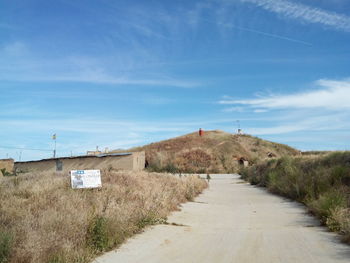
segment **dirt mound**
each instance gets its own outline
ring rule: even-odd
[[[246,160],[250,163],[255,163],[260,160],[288,155],[296,155],[300,152],[288,146],[267,141],[248,135],[240,135],[227,133],[219,130],[205,131],[203,136],[199,136],[198,132],[191,133],[186,135],[163,141],[131,149],[129,151],[145,151],[148,166],[151,170],[158,171],[181,172],[211,173],[228,172],[234,172],[238,171],[240,164],[243,164],[242,160]]]

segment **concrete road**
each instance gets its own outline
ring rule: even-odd
[[[180,212],[174,212],[167,221],[178,225],[159,225],[150,228],[130,240],[117,250],[108,253],[97,259],[95,263],[162,263],[173,262],[184,263],[191,262],[196,263],[201,262],[215,263],[224,262],[247,263],[272,263],[276,262],[291,263],[325,263],[350,262],[350,247],[339,242],[336,235],[319,226],[317,220],[306,214],[304,207],[296,203],[268,193],[263,189],[251,186],[245,183],[236,175],[212,175],[209,188],[193,202],[185,203]]]

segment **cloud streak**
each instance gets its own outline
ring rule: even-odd
[[[243,2],[252,3],[268,11],[285,16],[286,17],[294,19],[302,20],[309,23],[320,24],[339,30],[347,32],[350,32],[350,17],[345,15],[313,7],[307,5],[284,0],[240,0]]]
[[[305,112],[303,118],[299,117],[289,121],[275,124],[267,127],[251,127],[244,130],[250,134],[259,135],[269,135],[286,134],[307,131],[319,132],[324,131],[331,131],[348,130],[349,126],[347,122],[342,120],[344,120],[344,115],[335,114],[331,114],[319,116],[306,116]],[[332,122],[332,126],[328,125]]]
[[[35,78],[28,77],[27,79],[24,79],[24,81],[33,81],[46,82],[44,81],[53,82],[74,82],[89,83],[100,84],[123,85],[158,86],[180,87],[183,88],[189,88],[198,86],[199,84],[193,81],[189,81],[163,77],[150,79],[142,79],[120,76],[122,77],[115,77],[108,74],[103,73],[96,71],[90,71],[89,73],[85,72],[78,72],[74,76],[69,74],[65,75],[57,76],[39,76]]]
[[[350,109],[350,105],[349,101],[350,95],[350,80],[339,81],[322,79],[316,82],[316,86],[320,87],[316,90],[307,91],[288,95],[271,95],[273,96],[244,100],[240,100],[226,99],[219,101],[219,104],[228,105],[244,105],[255,108],[270,109],[283,109],[292,108],[296,109],[315,108],[320,108],[332,110]]]
[[[274,34],[273,34],[266,32],[249,28],[242,27],[231,24],[223,23],[219,23],[219,25],[222,25],[226,27],[240,30],[257,34],[273,38],[287,41],[305,45],[310,46],[312,46],[312,44],[308,42],[280,35]]]
[[[14,42],[0,48],[0,55],[3,59],[0,63],[0,80],[26,82],[61,82],[84,83],[120,85],[149,86],[162,86],[169,87],[190,88],[200,86],[200,82],[173,77],[159,70],[156,74],[147,69],[147,65],[146,61],[139,62],[140,66],[134,65],[133,60],[127,56],[119,58],[116,62],[111,63],[110,58],[102,57],[92,57],[88,56],[68,57],[45,59],[40,58],[34,53],[29,50],[25,43],[19,42]]]

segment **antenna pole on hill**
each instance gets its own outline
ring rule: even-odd
[[[240,122],[241,121],[237,120],[237,133],[238,135],[242,134],[241,125],[240,127]]]

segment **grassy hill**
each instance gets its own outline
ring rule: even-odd
[[[238,160],[243,158],[251,163],[255,163],[260,160],[268,159],[269,152],[274,157],[281,157],[287,155],[296,155],[300,152],[288,146],[263,140],[259,138],[248,135],[242,135],[232,134],[218,130],[206,131],[201,138],[197,132],[147,145],[130,149],[130,151],[145,151],[149,169],[155,171],[182,172],[189,172],[204,173],[209,172],[213,173],[238,171],[240,165]]]

